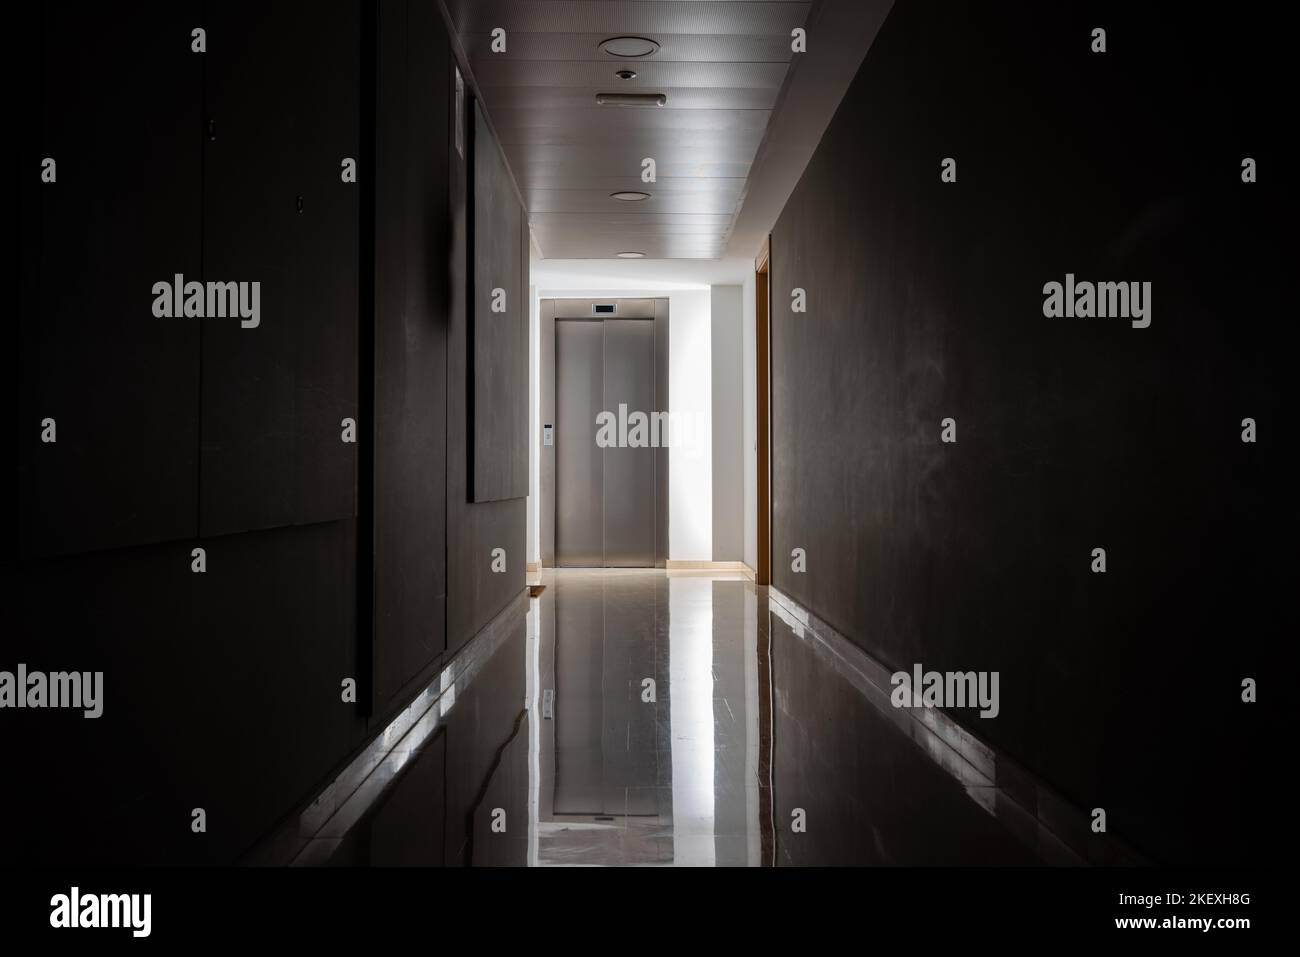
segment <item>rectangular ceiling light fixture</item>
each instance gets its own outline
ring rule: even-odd
[[[626,106],[666,106],[666,95],[662,94],[603,93],[598,93],[596,99],[597,105]]]

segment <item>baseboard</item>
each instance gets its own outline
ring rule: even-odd
[[[752,577],[753,573],[743,561],[715,561],[675,560],[669,559],[666,564],[667,570],[705,570],[746,572]]]
[[[486,625],[449,658],[438,672],[384,728],[376,732],[314,794],[259,841],[239,862],[247,866],[280,866],[325,863],[339,839],[385,794],[419,750],[445,723],[456,702],[500,646],[525,623],[530,601],[526,590],[522,590]],[[328,825],[334,830],[332,839],[317,839]]]
[[[808,642],[842,676],[849,680],[881,715],[907,734],[988,813],[1023,839],[1048,863],[1070,865],[1143,866],[1151,863],[1116,835],[1091,832],[1091,814],[1084,808],[1076,806],[1032,772],[940,709],[895,708],[892,703],[892,671],[839,631],[775,587],[768,586],[768,609],[785,623],[797,638]]]

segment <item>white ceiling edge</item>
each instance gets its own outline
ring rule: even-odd
[[[674,259],[608,260],[604,259],[565,260],[533,258],[530,263],[529,284],[541,292],[555,290],[586,290],[606,294],[622,290],[659,291],[706,289],[711,285],[742,284],[754,268],[753,258],[734,257],[714,260]]]
[[[726,251],[728,257],[752,258],[757,256],[804,171],[891,8],[895,0],[820,0],[811,11],[806,28],[808,53],[795,55],[786,85],[752,165]]]

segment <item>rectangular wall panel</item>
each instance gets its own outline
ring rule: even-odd
[[[144,4],[128,22],[112,7],[51,3],[42,5],[40,30],[21,39],[33,61],[40,60],[23,95],[39,102],[22,137],[23,289],[19,336],[20,418],[23,541],[27,554],[51,555],[190,537],[196,533],[199,320],[155,316],[153,284],[199,271],[201,144],[200,137],[201,59],[190,51],[189,31],[198,18],[196,3]],[[55,441],[41,441],[51,427]]]
[[[357,416],[358,184],[344,181],[344,160],[357,158],[359,143],[359,6],[351,2],[223,3],[212,8],[207,19],[203,280],[260,283],[260,312],[256,327],[245,328],[240,318],[203,319],[201,533],[206,535],[348,517],[355,513],[356,443],[344,441],[343,419]]]
[[[524,215],[502,152],[476,100],[474,107],[471,146],[470,295],[471,453],[471,489],[474,502],[526,497],[528,484],[527,425],[527,285],[523,280],[521,233],[524,229]]]
[[[472,247],[469,240],[470,206],[470,141],[474,112],[466,95],[465,111],[458,117],[452,112],[452,138],[448,144],[451,244],[446,267],[450,281],[447,386],[448,477],[446,502],[447,512],[448,555],[456,559],[447,563],[447,651],[454,654],[525,588],[526,499],[522,497],[478,502],[474,500],[471,469],[466,466],[473,449],[471,398],[474,390],[471,367],[473,352],[470,342]],[[527,380],[522,376],[503,380],[501,386],[511,402],[518,403],[519,420],[527,431]],[[494,555],[499,548],[505,555],[505,571],[494,570]],[[526,311],[522,320],[522,353],[526,367],[527,333]],[[522,469],[527,470],[526,449],[521,453]]]
[[[174,542],[25,563],[17,577],[16,633],[40,638],[39,659],[48,666],[103,672],[102,715],[87,721],[77,711],[4,710],[4,756],[17,767],[42,767],[40,786],[4,789],[0,810],[30,825],[14,829],[17,841],[7,845],[5,861],[66,862],[102,866],[149,864],[232,864],[346,756],[357,721],[355,710],[339,701],[340,679],[354,673],[355,524],[347,521],[224,537],[207,545],[207,573],[191,573],[190,542]],[[188,807],[203,806],[209,815],[209,832],[197,837],[188,828]],[[181,827],[175,827],[177,799],[201,794],[188,804]],[[57,826],[72,817],[82,822],[75,829]],[[32,641],[19,660],[34,661]]]
[[[446,531],[447,285],[445,275],[432,264],[446,261],[448,204],[447,178],[448,118],[451,93],[449,45],[434,5],[416,0],[397,0],[378,6],[374,298],[373,629],[374,698],[376,714],[445,649],[446,581]]]

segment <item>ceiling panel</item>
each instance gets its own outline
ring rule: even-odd
[[[473,67],[480,85],[487,87],[511,86],[577,87],[583,90],[622,93],[661,92],[666,87],[779,90],[788,69],[787,62],[765,63],[741,62],[734,63],[642,61],[632,64],[626,62],[550,61],[513,61],[488,55]],[[630,80],[619,79],[615,74],[618,69],[635,70],[637,77]],[[667,107],[674,105],[669,97]]]
[[[655,91],[665,93],[668,106],[645,108],[608,106],[597,108],[609,112],[629,112],[648,113],[675,110],[772,110],[776,97],[773,90],[760,88],[666,88]],[[596,107],[595,98],[598,92],[618,92],[610,89],[529,86],[525,87],[479,87],[490,110],[498,104],[506,108],[527,108],[545,115],[555,109],[584,109]]]
[[[493,123],[502,141],[520,137],[521,131],[544,130],[559,130],[582,133],[592,129],[626,132],[646,130],[689,130],[766,131],[770,110],[676,109],[622,109],[590,105],[582,108],[540,110],[502,107],[493,110]]]
[[[784,31],[768,36],[656,34],[654,38],[662,45],[658,52],[638,62],[645,63],[660,60],[722,62],[787,62],[790,56],[789,32]],[[597,60],[607,63],[626,63],[624,59],[598,51],[598,45],[610,34],[530,33],[511,31],[507,37],[507,49],[512,61],[545,60]],[[492,34],[486,32],[462,36],[462,41],[470,58],[485,56],[491,53]]]
[[[726,214],[694,213],[677,212],[671,213],[626,213],[618,211],[582,213],[540,212],[530,216],[531,220],[542,226],[562,226],[568,229],[578,229],[601,223],[615,223],[634,226],[671,222],[685,223],[689,222],[714,224],[720,228],[728,226],[732,217]]]
[[[609,258],[633,249],[653,258],[718,258],[730,236],[747,178],[790,70],[790,30],[805,23],[812,2],[719,0],[448,0],[447,5],[468,55],[477,90],[500,139],[527,206],[535,241],[546,258]],[[603,39],[626,35],[646,36],[660,45],[651,56],[632,59],[609,56],[598,48]],[[598,106],[597,93],[663,93],[667,101],[664,107]],[[652,197],[632,204],[609,198],[614,190],[644,190]],[[652,184],[641,181],[642,159],[655,158],[657,178]],[[506,30],[506,51],[491,51],[491,30]],[[635,78],[617,78],[618,69],[635,70]]]
[[[633,0],[448,0],[448,6],[459,35],[488,34],[497,27],[507,29],[507,38],[512,32],[566,34],[598,33],[613,37],[624,33],[741,36],[788,36],[792,29],[804,24],[809,2],[746,2],[742,0],[644,0],[640,3]]]
[[[729,191],[703,191],[697,194],[655,194],[648,199],[634,204],[611,198],[604,190],[531,190],[527,195],[528,208],[535,213],[550,212],[616,212],[618,208],[635,206],[634,215],[640,216],[651,213],[687,213],[730,214],[734,212],[740,193]]]
[[[726,235],[730,227],[727,223],[718,224],[665,222],[653,224],[653,235],[658,236],[699,237],[706,238]],[[599,224],[585,223],[583,227],[583,236],[614,236],[643,235],[638,231],[646,228],[646,224]],[[571,230],[568,225],[552,226],[545,224],[540,224],[534,227],[534,234],[540,238],[555,238],[562,237]]]
[[[514,151],[508,150],[509,162],[521,184],[521,189],[526,190],[536,174],[551,177],[551,182],[562,187],[581,188],[586,185],[586,178],[593,175],[624,174],[639,167],[639,161],[631,155],[621,157],[576,149],[544,159],[529,158],[521,162]],[[742,178],[748,175],[749,164],[745,162],[669,156],[660,154],[657,170],[664,176],[706,178]],[[655,184],[645,184],[637,188],[649,190]]]
[[[708,246],[687,245],[672,237],[635,238],[633,251],[641,251],[646,259],[716,259],[721,257],[726,247],[724,240]],[[608,241],[583,237],[579,235],[554,241],[551,246],[553,250],[548,258],[561,259],[608,259],[615,258],[611,245]]]
[[[655,233],[651,235],[642,229],[629,227],[621,229],[596,229],[570,234],[560,234],[546,237],[557,243],[581,242],[612,245],[614,252],[629,250],[640,250],[645,243],[671,243],[681,248],[711,249],[724,242],[727,234],[721,232],[709,234]],[[614,253],[607,253],[606,258]]]
[[[533,176],[524,191],[525,198],[530,191],[549,189],[597,189],[610,191],[621,190],[638,190],[645,187],[636,175],[594,175],[575,177],[563,171],[551,173],[539,173]],[[744,190],[745,177],[723,178],[670,177],[660,176],[656,185],[656,194],[668,193],[721,191]]]
[[[583,127],[529,129],[499,136],[503,145],[529,151],[529,155],[551,155],[570,150],[619,150],[636,155],[635,169],[639,174],[641,158],[668,151],[674,155],[688,151],[711,157],[747,161],[752,158],[762,138],[762,130],[726,130],[606,128],[603,124],[595,123]]]
[[[660,178],[649,202],[661,197],[698,197],[708,195],[728,195],[738,198],[744,190],[745,179],[739,178],[716,178],[704,180],[687,177]],[[604,196],[616,191],[639,191],[648,186],[639,182],[633,177],[592,180],[580,187],[550,186],[536,185],[523,193],[526,204],[531,206],[534,199],[541,201],[554,200],[556,195],[589,193]],[[645,204],[616,201],[624,208],[636,213]]]
[[[582,143],[540,144],[513,144],[507,151],[525,157],[524,166],[534,166],[557,162],[564,163],[599,164],[608,171],[640,174],[643,158],[654,157],[657,170],[666,176],[701,175],[697,172],[683,174],[673,171],[686,166],[694,170],[702,164],[730,164],[742,167],[742,173],[732,175],[743,175],[757,145],[748,134],[740,141],[724,138],[687,145],[669,142],[667,134],[659,139],[639,135],[622,139],[598,140]]]

